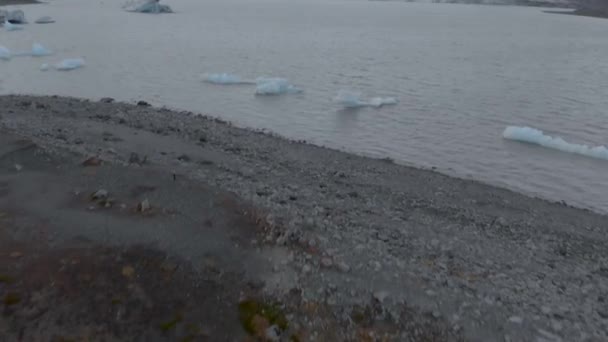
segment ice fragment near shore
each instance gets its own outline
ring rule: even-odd
[[[503,138],[511,140],[529,143],[557,150],[581,155],[594,158],[608,160],[608,149],[604,146],[591,147],[586,145],[570,143],[559,137],[553,137],[546,135],[540,130],[529,127],[508,126],[503,133]]]
[[[340,104],[345,108],[375,107],[377,108],[381,107],[385,105],[392,105],[397,104],[397,100],[395,98],[391,97],[384,98],[380,97],[374,97],[367,101],[362,99],[361,93],[357,92],[349,91],[345,90],[341,90],[338,94],[334,99],[334,101]]]
[[[59,63],[55,65],[56,70],[60,70],[64,71],[76,69],[84,66],[85,64],[84,60],[80,58],[73,58],[69,59],[65,59]]]
[[[20,25],[17,25],[13,24],[8,21],[5,21],[4,24],[4,28],[8,31],[16,31],[21,30],[24,28]]]
[[[11,54],[10,50],[5,47],[0,45],[0,60],[7,60],[11,59],[12,54]]]
[[[299,93],[303,91],[288,82],[288,80],[281,78],[269,78],[261,77],[256,79],[256,94],[261,95],[273,95],[288,94]]]
[[[215,73],[211,74],[204,74],[202,79],[206,82],[214,84],[230,85],[237,84],[254,84],[257,82],[253,81],[243,80],[240,76],[226,73]]]
[[[38,43],[34,43],[32,46],[31,56],[38,57],[48,56],[52,54],[52,51],[49,50],[42,45]]]

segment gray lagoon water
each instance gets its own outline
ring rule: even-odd
[[[158,15],[127,13],[121,9],[122,0],[53,0],[47,5],[22,6],[30,21],[47,14],[57,21],[49,25],[28,24],[23,31],[8,32],[0,29],[0,44],[14,51],[26,51],[37,41],[55,52],[50,58],[17,57],[0,63],[0,93],[56,94],[90,98],[113,97],[123,101],[145,100],[156,105],[204,113],[230,120],[240,126],[267,129],[288,137],[368,155],[392,158],[401,163],[437,169],[451,175],[484,181],[533,195],[608,212],[608,161],[585,157],[503,139],[501,134],[507,125],[530,126],[579,144],[608,146],[608,20],[544,13],[540,8],[357,1],[281,0],[165,0],[177,13]],[[255,85],[221,86],[201,82],[202,73],[228,72],[250,79],[262,76],[287,78],[304,93],[278,96],[255,96]],[[366,98],[377,96],[398,98],[398,105],[345,111],[333,99],[340,90],[360,91]],[[86,67],[69,72],[41,71],[40,65],[75,57],[85,58]]]

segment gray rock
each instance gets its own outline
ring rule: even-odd
[[[266,329],[265,335],[266,339],[270,341],[279,341],[279,335],[278,330],[279,330],[278,326],[274,325],[273,325]]]
[[[104,189],[100,189],[91,195],[91,199],[95,200],[102,199],[106,199],[108,196],[108,191]]]
[[[336,266],[341,272],[345,272],[345,273],[350,271],[350,266],[344,262],[339,262]]]
[[[509,322],[517,324],[522,324],[523,322],[523,318],[518,316],[512,316],[509,318]]]
[[[144,199],[143,201],[138,204],[138,211],[142,212],[146,212],[146,211],[150,210],[151,206],[148,199]]]
[[[373,294],[373,298],[379,301],[380,303],[384,302],[389,295],[388,292],[384,291],[378,291],[374,293]]]
[[[46,24],[55,23],[55,20],[49,16],[44,16],[35,20],[35,23],[38,24]]]
[[[333,264],[333,260],[332,262],[331,258],[322,258],[321,261],[321,265],[324,267],[328,268],[332,266]]]

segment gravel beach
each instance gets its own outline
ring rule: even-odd
[[[188,335],[194,340],[251,340],[384,341],[608,341],[608,219],[604,215],[527,196],[474,181],[458,179],[427,170],[398,165],[390,160],[371,159],[237,127],[223,121],[194,113],[151,107],[146,103],[122,104],[105,97],[98,102],[62,97],[0,96],[0,255],[1,276],[15,281],[0,281],[4,314],[0,330],[10,341],[31,340],[46,330],[73,331],[71,336],[81,336],[85,326],[95,341],[103,336],[117,340],[177,340]],[[76,294],[73,288],[87,268],[97,287]],[[41,294],[51,303],[39,315],[24,314]],[[106,310],[79,313],[93,302],[111,302]],[[63,274],[65,286],[55,289],[49,279],[59,278],[53,272]],[[61,265],[41,272],[41,259]],[[162,327],[142,338],[147,323]],[[76,264],[69,263],[69,251],[81,253]],[[29,299],[10,301],[9,293],[19,293]],[[166,281],[167,270],[178,275]],[[156,279],[173,285],[154,285]],[[52,320],[63,316],[64,326]],[[35,273],[37,282],[27,280]],[[78,313],[79,320],[68,319]]]

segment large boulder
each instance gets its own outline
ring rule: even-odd
[[[25,15],[23,11],[21,10],[15,10],[8,13],[5,19],[5,20],[13,24],[25,24],[26,22]]]

